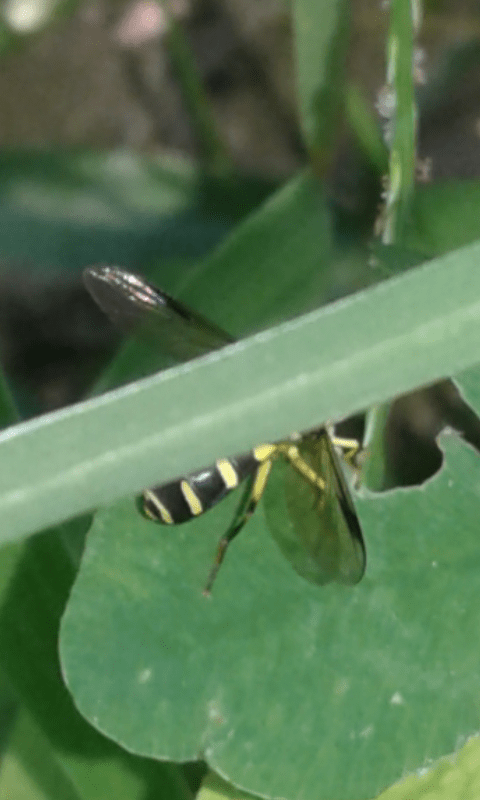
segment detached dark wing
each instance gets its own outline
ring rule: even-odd
[[[224,346],[235,341],[227,333],[205,318],[146,281],[142,277],[115,266],[92,266],[85,269],[83,275],[85,286],[100,307],[117,327],[125,333],[147,339],[163,353],[183,362]]]

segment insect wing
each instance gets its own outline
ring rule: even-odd
[[[337,537],[337,544],[336,551],[338,556],[337,569],[335,580],[340,583],[351,585],[358,583],[364,575],[366,564],[366,551],[360,524],[345,476],[340,457],[328,433],[325,431],[322,441],[324,450],[325,472],[327,483],[327,489],[325,497],[325,506],[331,509],[327,513],[336,525]]]
[[[219,348],[234,341],[228,334],[205,318],[174,299],[139,276],[115,266],[92,266],[85,269],[83,278],[87,289],[100,307],[117,327],[125,332],[149,341],[166,355],[172,356],[178,361],[182,362]]]
[[[302,457],[324,481],[325,488],[314,487],[295,471],[291,465],[280,460],[274,464],[274,472],[281,471],[283,477],[285,513],[279,515],[278,507],[270,528],[281,550],[298,574],[314,584],[321,585],[331,582],[353,585],[360,581],[365,569],[365,549],[360,526],[338,456],[327,432],[323,430],[314,435],[308,435],[297,444]],[[269,515],[269,503],[267,494],[266,510]]]

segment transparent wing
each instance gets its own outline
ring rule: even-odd
[[[352,585],[358,583],[364,574],[366,560],[364,543],[360,525],[341,466],[339,458],[326,431],[323,429],[315,434],[308,434],[298,444],[302,457],[326,483],[323,490],[310,484],[287,463],[280,459],[274,466],[274,472],[282,472],[286,512],[282,515],[277,507],[275,519],[270,526],[273,535],[283,553],[300,575],[314,584],[322,585],[332,581],[343,584]]]
[[[228,334],[205,318],[177,301],[161,290],[150,284],[141,277],[116,266],[92,266],[85,269],[83,276],[86,288],[100,307],[118,328],[128,334],[147,339],[166,355],[172,356],[179,361],[185,361],[226,345],[234,341]]]

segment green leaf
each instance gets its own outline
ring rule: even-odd
[[[435,767],[422,772],[418,775],[411,775],[380,795],[376,800],[432,800],[475,800],[479,796],[480,786],[480,743],[477,736],[474,736],[455,754],[441,760]]]
[[[183,99],[188,110],[195,134],[199,156],[208,171],[219,174],[233,172],[233,163],[221,138],[210,101],[196,63],[195,58],[181,23],[174,14],[169,14],[166,24],[168,31],[165,42],[167,46],[172,68],[180,85]],[[168,14],[168,7],[164,6],[163,13]]]
[[[209,599],[201,594],[219,535],[227,526],[237,498],[230,498],[196,521],[173,530],[141,519],[130,500],[97,514],[81,571],[63,622],[61,648],[65,677],[80,709],[96,726],[129,749],[145,755],[183,760],[203,754],[210,766],[236,784],[266,796],[313,799],[370,797],[408,772],[414,772],[452,750],[478,727],[477,629],[480,564],[477,484],[480,477],[479,456],[452,435],[442,438],[447,460],[441,472],[424,487],[357,498],[357,507],[366,538],[368,558],[366,577],[354,589],[332,585],[319,589],[299,578],[277,549],[259,510],[230,550]]]
[[[388,151],[381,134],[378,117],[373,111],[370,104],[365,99],[360,89],[354,84],[350,84],[347,89],[345,98],[347,118],[350,125],[355,134],[359,145],[363,153],[379,175],[385,174],[388,170]]]
[[[265,181],[232,177],[223,181],[209,178],[185,160],[160,157],[140,157],[132,152],[118,151],[105,155],[92,152],[22,151],[11,150],[0,153],[0,222],[3,257],[23,258],[33,265],[54,265],[63,269],[75,269],[100,261],[130,265],[161,259],[169,280],[173,280],[180,260],[190,260],[204,254],[226,234],[232,224],[257,205],[273,188]]]
[[[480,183],[476,181],[455,181],[451,180],[418,187],[414,198],[410,228],[408,239],[410,246],[431,256],[435,256],[469,244],[480,238]]]
[[[0,776],[0,799],[5,800],[14,797],[18,800],[48,800],[53,797],[57,800],[79,800],[83,795],[77,791],[67,773],[60,766],[57,753],[28,715],[24,711],[19,717],[7,751],[2,760],[2,770]]]
[[[79,519],[59,530],[46,532],[30,540],[25,547],[4,547],[0,552],[2,587],[2,603],[0,609],[0,650],[2,654],[2,668],[19,701],[22,714],[11,751],[19,768],[27,774],[38,791],[51,791],[54,783],[57,787],[55,798],[75,796],[87,800],[103,799],[112,793],[116,798],[144,798],[146,792],[150,790],[163,800],[190,800],[191,794],[180,767],[168,764],[154,765],[125,753],[88,725],[75,708],[62,680],[58,663],[57,640],[60,618],[73,580],[74,568],[88,521]]]
[[[231,334],[240,336],[316,308],[322,303],[351,291],[352,282],[360,281],[363,286],[365,267],[359,280],[358,274],[365,263],[365,256],[354,264],[347,289],[336,276],[336,271],[345,270],[346,253],[334,250],[332,239],[332,224],[325,187],[308,171],[294,178],[268,199],[255,214],[251,215],[229,235],[225,242],[201,264],[196,275],[192,274],[180,293],[180,298],[199,311],[212,318]]]
[[[198,793],[197,800],[256,800],[252,794],[245,792],[241,792],[219,776],[211,771],[209,771],[202,784],[200,792]]]

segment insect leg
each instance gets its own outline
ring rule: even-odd
[[[315,489],[323,492],[326,488],[326,482],[324,478],[315,471],[301,454],[297,445],[286,442],[277,444],[277,453],[282,455],[286,460],[301,477]]]
[[[266,460],[258,466],[254,474],[249,480],[236,512],[235,516],[229,528],[219,541],[214,562],[210,571],[203,593],[206,596],[210,595],[212,587],[225,556],[227,549],[231,542],[240,532],[254,512],[263,494],[271,468],[271,460]]]
[[[365,459],[366,451],[362,445],[355,439],[346,439],[341,437],[331,436],[331,442],[333,446],[343,451],[343,458],[351,473],[352,484],[358,489],[361,482],[361,475],[362,465]]]
[[[355,439],[349,439],[341,437],[332,436],[331,439],[332,444],[343,451],[343,455],[348,464],[349,464],[354,468],[358,466],[357,462],[360,455],[361,455],[362,449],[360,442]]]

